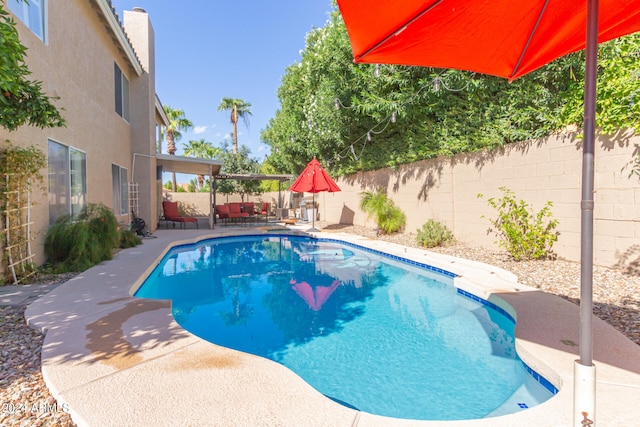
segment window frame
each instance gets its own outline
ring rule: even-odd
[[[87,156],[85,151],[61,143],[52,139],[48,139],[48,190],[49,224],[53,225],[60,216],[67,215],[76,216],[87,206]],[[65,200],[61,203],[52,203],[53,200],[61,199]]]
[[[130,83],[128,79],[115,61],[114,63],[114,101],[116,113],[129,123],[130,121]]]
[[[41,40],[46,43],[47,25],[48,16],[47,12],[48,0],[30,0],[26,1],[16,0],[8,0],[6,3],[6,7],[28,28]],[[38,28],[34,24],[34,19],[39,22]]]
[[[112,164],[112,198],[113,210],[116,215],[127,215],[129,212],[130,197],[129,193],[128,170],[127,168],[120,166],[116,164]]]

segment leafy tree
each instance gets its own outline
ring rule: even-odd
[[[571,54],[511,83],[503,79],[464,71],[390,65],[354,64],[346,30],[338,11],[334,10],[328,24],[309,33],[299,62],[287,68],[278,92],[280,107],[261,134],[262,140],[272,148],[268,161],[278,172],[298,173],[314,154],[335,175],[397,165],[437,156],[495,148],[514,142],[545,137],[570,125],[582,125],[584,52]],[[606,43],[600,46],[598,94],[598,125],[605,132],[612,133],[621,128],[640,129],[640,122],[637,118],[640,111],[640,35],[636,34]]]
[[[214,159],[221,155],[222,149],[218,147],[214,147],[212,143],[207,141],[204,138],[199,140],[190,140],[187,144],[183,144],[183,149],[186,156],[196,157],[197,158]],[[204,187],[205,179],[204,175],[198,175],[197,180],[197,187],[201,192]]]
[[[246,126],[249,127],[249,116],[253,114],[250,109],[251,105],[252,104],[241,99],[227,98],[223,98],[218,108],[218,111],[230,110],[230,121],[233,127],[233,140],[234,154],[238,154],[237,123],[240,117],[242,118]]]
[[[182,136],[181,131],[185,131],[190,130],[193,126],[192,122],[186,118],[183,110],[179,109],[174,109],[168,105],[164,105],[164,110],[169,120],[169,125],[162,130],[163,138],[166,138],[167,144],[167,150],[170,155],[175,155],[176,149],[175,142],[181,139]],[[172,186],[173,192],[177,190],[176,176],[174,171],[172,174]]]
[[[42,82],[28,79],[31,73],[25,62],[26,48],[20,43],[17,31],[13,20],[5,9],[4,2],[0,4],[0,125],[12,132],[24,124],[32,125],[41,128],[65,126],[65,121],[61,114],[51,102],[53,98],[49,97],[42,92]]]
[[[229,152],[228,144],[223,142],[221,159],[223,163],[221,174],[257,174],[259,171],[259,164],[258,160],[250,157],[250,150],[243,144],[237,153],[233,153]],[[254,180],[236,180],[226,179],[217,181],[217,190],[224,194],[236,193],[240,195],[243,202],[246,194],[258,194],[261,192],[260,187],[260,181]]]

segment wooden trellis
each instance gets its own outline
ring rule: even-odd
[[[31,249],[31,243],[33,239],[31,232],[32,221],[31,216],[31,210],[32,206],[30,181],[25,181],[19,178],[13,179],[16,174],[5,174],[4,198],[5,202],[3,220],[5,240],[4,257],[6,261],[7,275],[16,284],[34,274],[33,261],[34,255]]]

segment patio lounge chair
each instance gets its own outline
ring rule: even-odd
[[[197,229],[199,228],[197,218],[191,217],[180,216],[178,210],[178,206],[177,202],[165,201],[162,202],[163,210],[163,219],[166,221],[172,221],[174,226],[176,222],[180,223],[181,228],[186,228],[186,223],[195,223]]]

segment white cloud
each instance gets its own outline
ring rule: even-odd
[[[199,134],[205,133],[208,127],[209,126],[195,126],[194,128],[194,132],[196,135]]]

